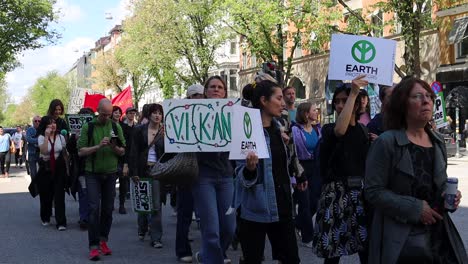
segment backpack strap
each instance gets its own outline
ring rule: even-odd
[[[95,125],[93,121],[92,121],[88,123],[88,133],[87,131],[88,138],[88,148],[93,143],[93,139],[94,125]],[[95,169],[95,161],[94,156],[95,158],[95,152],[88,157],[91,159],[92,168],[91,169],[92,171],[90,172],[94,173]]]

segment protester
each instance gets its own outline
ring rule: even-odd
[[[21,126],[17,126],[16,131],[13,135],[12,138],[15,148],[15,161],[16,167],[18,167],[22,168],[23,158],[23,137],[22,128]]]
[[[151,178],[148,172],[164,154],[164,128],[162,127],[163,115],[163,110],[161,105],[157,104],[149,104],[148,111],[149,115],[144,117],[150,121],[146,124],[136,127],[133,133],[129,163],[133,181],[137,184],[140,177],[145,178]],[[152,182],[152,195],[154,208],[152,214],[138,214],[138,235],[140,240],[144,240],[145,235],[148,231],[151,240],[150,245],[155,248],[163,248],[162,235],[163,231],[162,226],[162,211],[161,200],[163,184],[159,181],[154,179]]]
[[[9,177],[9,173],[11,156],[10,149],[14,149],[14,144],[10,134],[8,133],[4,133],[4,129],[0,125],[0,161],[1,173],[2,173],[1,177],[5,177],[7,178]]]
[[[254,108],[260,109],[263,128],[271,158],[259,160],[256,154],[252,153],[248,154],[245,161],[239,161],[236,170],[236,195],[234,201],[234,208],[240,208],[239,235],[245,263],[261,263],[264,255],[265,239],[267,234],[272,245],[273,255],[282,263],[300,263],[296,238],[294,228],[292,212],[292,200],[290,176],[288,171],[289,163],[289,154],[281,135],[280,125],[275,118],[279,118],[284,107],[283,95],[280,86],[270,81],[261,82],[247,85],[244,89],[250,89],[249,93],[244,93]],[[307,181],[300,184],[303,190],[307,185]]]
[[[312,103],[306,102],[299,105],[297,109],[296,120],[296,124],[292,128],[292,132],[294,144],[297,156],[304,171],[304,173],[309,184],[307,189],[302,191],[298,190],[295,191],[298,204],[298,213],[296,219],[296,225],[301,231],[301,237],[303,245],[312,249],[313,229],[312,217],[316,212],[318,199],[320,194],[322,183],[319,172],[319,166],[316,159],[318,157],[317,148],[321,134],[321,127],[318,123],[318,110]]]
[[[370,116],[370,112],[369,97],[367,91],[363,89],[361,89],[360,92],[360,103],[358,117],[358,122],[364,125],[365,126],[369,123],[371,119]]]
[[[69,129],[67,124],[64,119],[63,120],[60,116],[64,114],[64,106],[60,99],[53,99],[50,104],[47,113],[47,115],[51,117],[55,120],[57,128],[57,132],[58,130],[61,134],[63,129],[64,130],[68,133]],[[68,136],[69,135],[65,136],[67,138]]]
[[[201,252],[195,255],[196,261],[208,264],[231,263],[226,255],[226,251],[231,243],[235,229],[235,214],[226,214],[232,202],[234,188],[233,183],[233,168],[228,158],[229,152],[206,152],[198,154],[199,176],[192,188],[195,208],[200,217],[200,223],[202,242],[202,247]],[[226,98],[227,94],[227,87],[221,76],[211,76],[205,84],[204,89],[206,97],[212,99],[219,99]]]
[[[98,116],[92,121],[82,127],[78,141],[79,157],[87,157],[85,166],[86,180],[86,186],[88,194],[89,204],[89,218],[88,235],[90,252],[89,257],[92,261],[100,258],[99,248],[103,255],[110,255],[112,253],[107,244],[108,238],[112,223],[112,213],[114,206],[115,188],[119,157],[123,156],[125,152],[125,139],[120,125],[113,122],[110,119],[112,115],[112,105],[110,100],[106,99],[101,99],[98,106]]]
[[[126,214],[125,200],[130,198],[129,188],[130,184],[129,179],[129,159],[131,147],[132,139],[132,133],[134,128],[137,124],[135,116],[138,112],[136,108],[132,107],[128,107],[126,110],[126,113],[124,121],[120,123],[124,134],[125,139],[127,143],[127,147],[123,158],[123,162],[122,177],[119,178],[119,213]]]
[[[35,116],[32,120],[32,126],[27,129],[26,133],[27,149],[28,155],[27,162],[29,163],[29,167],[31,178],[34,179],[37,173],[37,164],[39,157],[38,145],[37,130],[41,121],[41,117],[39,116]]]
[[[118,106],[113,106],[113,110],[111,120],[116,123],[120,123],[120,120],[122,116],[122,109]]]
[[[87,230],[89,221],[89,208],[85,174],[86,157],[79,157],[78,152],[78,148],[77,144],[80,137],[80,131],[78,134],[72,133],[67,144],[67,149],[70,155],[71,165],[71,191],[72,195],[78,193],[79,209],[79,219],[78,223],[81,230]],[[94,116],[94,111],[90,108],[82,108],[77,114],[84,115],[89,115]]]
[[[40,214],[43,226],[49,226],[52,213],[52,203],[54,208],[54,214],[56,222],[56,226],[59,231],[66,231],[67,223],[65,212],[65,188],[67,188],[67,176],[65,160],[66,145],[65,138],[58,130],[54,119],[49,116],[44,116],[41,120],[40,124],[37,129],[38,138],[37,139],[40,152],[39,165],[36,182],[39,191],[40,199]]]
[[[322,129],[322,140],[320,146],[320,172],[323,182],[316,219],[316,225],[312,248],[318,257],[325,258],[325,263],[339,263],[340,257],[359,253],[361,263],[367,263],[367,217],[364,208],[362,189],[362,183],[364,175],[365,163],[369,142],[366,128],[357,122],[360,103],[360,87],[365,86],[369,83],[363,79],[365,75],[354,78],[350,89],[344,85],[336,89],[332,101],[332,107],[337,113],[336,123],[327,124]]]
[[[149,112],[148,114],[149,108],[149,104],[145,104],[145,106],[144,104],[138,120],[138,124],[141,125],[147,124],[149,120],[146,118],[145,117],[145,116],[149,116]]]
[[[384,120],[387,131],[379,136],[370,149],[366,164],[365,192],[368,202],[374,207],[374,215],[370,233],[370,250],[369,263],[468,263],[468,259],[464,247],[463,242],[444,205],[443,194],[446,188],[447,174],[447,155],[443,137],[432,130],[428,124],[432,118],[435,95],[430,86],[426,82],[414,77],[409,77],[402,80],[394,89],[393,93],[386,106]],[[458,208],[462,194],[458,191],[455,200],[455,207]]]
[[[381,112],[375,115],[373,119],[367,124],[367,126],[369,130],[371,138],[371,140],[375,140],[378,136],[384,132],[383,120],[383,116],[385,111],[386,106],[388,103],[391,97],[391,95],[393,91],[393,86],[381,86],[379,90],[379,98],[381,102]]]
[[[184,263],[192,263],[193,260],[192,255],[192,250],[189,239],[189,233],[190,227],[192,220],[192,215],[194,211],[193,197],[192,192],[192,188],[190,184],[180,184],[176,186],[177,193],[176,191],[177,200],[176,202],[177,214],[176,239],[175,252],[179,262]],[[186,93],[187,99],[204,99],[204,87],[199,84],[194,84],[189,86]]]
[[[295,88],[291,86],[287,86],[289,87],[284,88],[282,92],[283,92],[284,100],[286,104],[286,108],[285,109],[287,112],[288,116],[288,120],[290,124],[295,122],[296,118],[296,110],[295,103],[296,97]]]
[[[125,154],[123,157],[119,158],[118,169],[117,175],[119,180],[119,213],[122,214],[126,214],[125,201],[126,196],[128,191],[128,163],[126,163],[127,165],[127,174],[125,177],[123,174],[123,169],[125,161]],[[113,106],[113,112],[111,120],[116,123],[121,124],[122,129],[124,136],[126,140],[128,142],[126,137],[125,136],[125,130],[124,130],[121,123],[120,122],[122,115],[122,109],[118,106]],[[127,143],[127,145],[126,152],[129,151],[129,144]]]

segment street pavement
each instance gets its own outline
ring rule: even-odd
[[[11,168],[9,179],[0,179],[0,242],[0,263],[32,263],[88,263],[87,232],[80,230],[78,224],[78,203],[70,196],[66,197],[68,229],[62,232],[56,230],[54,224],[47,227],[42,227],[39,215],[39,199],[31,197],[27,190],[30,180],[24,169]],[[175,254],[175,237],[176,217],[172,216],[172,209],[167,205],[163,210],[163,249],[155,249],[150,247],[148,238],[143,242],[138,240],[137,234],[136,213],[130,212],[126,215],[120,215],[115,210],[113,224],[110,236],[109,246],[113,251],[112,256],[101,257],[101,262],[108,263],[178,263]],[[460,159],[450,159],[448,169],[449,177],[459,177],[459,188],[467,197],[462,200],[460,209],[452,215],[453,220],[458,228],[465,244],[468,244],[468,157]],[[299,246],[300,250],[301,263],[323,263],[323,261],[315,256],[309,248]],[[200,249],[200,233],[195,222],[191,225],[190,237],[194,239],[192,249],[194,253]],[[230,249],[227,253],[234,263],[238,264],[240,253],[240,248],[236,252]],[[265,255],[266,259],[265,263],[272,263],[270,245],[266,242]],[[343,257],[341,263],[359,263],[357,256]],[[116,199],[116,209],[119,206]],[[128,203],[127,209],[131,208]]]

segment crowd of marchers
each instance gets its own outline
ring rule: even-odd
[[[447,155],[444,139],[432,125],[435,94],[425,81],[408,76],[392,86],[380,87],[379,98],[382,104],[381,112],[371,118],[365,76],[356,77],[351,83],[342,83],[335,89],[331,104],[336,122],[321,125],[320,108],[309,102],[296,104],[294,87],[282,88],[271,75],[260,73],[242,91],[242,105],[260,110],[262,124],[252,128],[263,131],[270,158],[260,159],[252,152],[243,160],[231,161],[228,152],[201,152],[195,154],[198,165],[198,176],[194,181],[169,184],[153,177],[151,170],[175,156],[164,154],[164,110],[161,104],[145,104],[141,112],[132,107],[121,109],[106,98],[100,101],[96,113],[84,107],[78,114],[94,115],[94,119],[82,127],[80,133],[71,133],[63,117],[64,107],[60,99],[53,100],[45,117],[35,116],[26,132],[19,126],[12,135],[0,127],[0,157],[2,177],[9,177],[10,163],[14,160],[17,167],[22,168],[24,161],[32,180],[29,191],[40,199],[40,218],[42,225],[49,226],[54,209],[56,230],[65,231],[67,227],[65,194],[71,194],[79,200],[79,227],[88,232],[89,260],[97,260],[111,253],[109,235],[111,230],[117,179],[119,184],[119,214],[127,214],[130,182],[137,183],[142,178],[151,178],[154,209],[150,214],[137,214],[135,235],[142,241],[148,237],[152,248],[164,248],[162,205],[169,201],[177,217],[175,262],[213,264],[232,263],[226,251],[230,246],[241,249],[241,263],[258,264],[265,260],[264,249],[267,240],[271,245],[273,259],[282,264],[308,263],[299,254],[298,246],[308,247],[326,263],[339,263],[341,257],[358,254],[361,263],[468,263],[464,245],[450,216],[458,207],[462,195],[458,190],[453,201],[447,201]],[[187,99],[219,99],[227,97],[227,88],[222,76],[211,76],[204,85],[194,84],[187,89]],[[193,218],[200,222],[201,248],[193,252],[188,234]]]

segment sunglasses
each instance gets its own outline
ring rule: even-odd
[[[35,123],[40,123],[41,120],[34,120]]]

